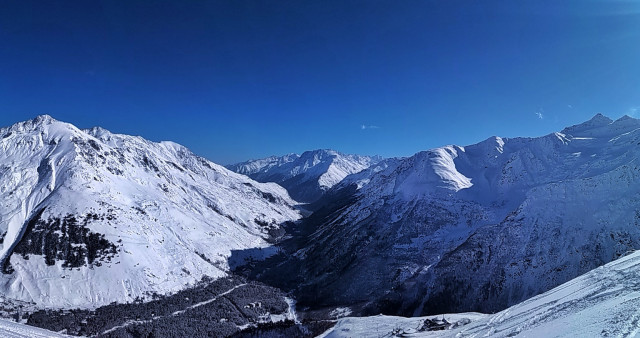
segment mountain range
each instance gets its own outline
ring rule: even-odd
[[[355,186],[343,186],[344,193],[332,192],[337,198],[330,206],[303,221],[299,234],[282,245],[287,251],[273,258],[255,275],[283,288],[295,290],[299,305],[314,308],[349,307],[354,314],[373,314],[382,313],[411,316],[467,311],[496,312],[548,290],[640,247],[640,147],[640,121],[626,116],[614,121],[600,114],[588,121],[542,137],[509,139],[494,137],[470,146],[447,146],[418,153],[405,159],[396,159]]]
[[[301,154],[290,154],[283,156],[274,156],[256,160],[252,160],[227,166],[228,169],[247,176],[259,182],[276,182],[287,190],[291,197],[298,201],[307,203],[316,201],[327,191],[349,175],[360,172],[383,159],[379,156],[369,157],[371,156],[350,155],[327,149],[321,149],[312,151],[307,151]]]
[[[274,334],[296,336],[322,333],[331,319],[347,316],[365,316],[382,313],[389,316],[340,319],[327,336],[361,335],[386,334],[389,327],[428,336],[542,334],[559,330],[560,334],[631,335],[637,324],[634,295],[640,233],[640,120],[625,116],[615,121],[599,114],[589,120],[539,138],[491,138],[469,146],[447,145],[400,159],[347,155],[328,149],[244,162],[224,168],[172,142],[151,142],[140,137],[116,134],[98,127],[83,130],[45,115],[0,129],[0,213],[1,315],[54,331],[80,335],[146,336],[151,335],[214,336]],[[0,323],[0,330],[21,332],[22,326]],[[572,320],[571,331],[561,331],[560,323]],[[446,323],[434,315],[448,313]],[[601,312],[606,320],[594,318]],[[446,329],[434,334],[432,328]]]

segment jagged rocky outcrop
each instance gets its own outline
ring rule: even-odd
[[[323,149],[319,150],[309,151],[300,154],[289,154],[281,157],[275,156],[257,160],[253,160],[227,166],[231,170],[248,176],[260,182],[275,182],[284,187],[295,200],[303,202],[313,202],[319,199],[327,191],[349,175],[360,172],[379,162],[383,159],[377,156],[371,157],[367,156],[343,154],[334,150]]]

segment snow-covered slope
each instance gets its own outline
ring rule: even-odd
[[[376,174],[384,170],[393,170],[389,168],[394,168],[398,166],[404,158],[387,158],[379,161],[371,165],[365,169],[361,171],[351,174],[345,177],[338,183],[331,188],[335,190],[339,190],[347,187],[353,184],[356,188],[358,190],[371,182],[371,177]]]
[[[387,336],[392,332],[408,334],[413,337],[605,337],[633,337],[640,334],[640,252],[634,252],[604,266],[600,267],[544,293],[495,314],[464,313],[411,318],[382,316],[340,319],[335,327],[324,333],[321,337],[364,337]],[[423,327],[424,319],[441,320],[443,319],[457,327],[439,331],[418,331]]]
[[[254,160],[227,166],[231,170],[248,176],[260,182],[275,182],[285,187],[294,199],[304,202],[312,202],[318,199],[325,192],[351,174],[359,172],[380,161],[380,157],[373,157],[343,154],[332,150],[315,150],[305,152],[301,155],[291,154],[280,157],[273,156],[264,159]]]
[[[7,338],[43,338],[70,337],[65,335],[59,334],[51,331],[22,324],[3,319],[0,319],[0,337]]]
[[[115,301],[122,302],[159,293],[174,292],[198,281],[205,275],[215,277],[225,276],[231,251],[267,246],[270,236],[280,234],[280,225],[300,217],[286,191],[278,185],[258,183],[195,155],[183,146],[170,142],[153,143],[140,137],[114,134],[100,128],[80,130],[70,124],[57,121],[47,115],[0,129],[0,259],[4,262],[0,285],[0,292],[7,298],[31,302],[40,307],[94,307]]]
[[[506,139],[493,137],[472,146],[448,146],[419,153],[372,175],[363,186],[325,217],[312,219],[317,224],[305,224],[314,230],[302,240],[295,239],[290,261],[265,275],[276,280],[281,276],[297,275],[304,278],[297,291],[301,306],[354,306],[364,313],[390,313],[412,315],[467,311],[494,312],[548,290],[581,274],[616,259],[631,249],[640,247],[640,121],[626,116],[613,122],[600,114],[589,121],[543,137]]]

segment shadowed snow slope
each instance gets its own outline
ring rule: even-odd
[[[5,297],[34,303],[38,306],[55,307],[94,307],[114,302],[130,301],[154,293],[175,292],[207,275],[215,278],[226,275],[228,258],[233,250],[267,246],[270,236],[281,234],[280,224],[300,217],[286,191],[278,185],[258,183],[195,155],[183,146],[170,142],[153,143],[140,137],[114,134],[100,128],[80,130],[70,124],[57,121],[47,115],[0,129],[0,231],[2,238],[0,254],[3,264],[0,289]]]
[[[321,336],[323,337],[365,337],[386,336],[393,331],[411,333],[411,337],[586,337],[634,337],[640,332],[640,252],[635,252],[585,274],[544,293],[492,315],[485,315],[477,313],[466,313],[410,318],[382,316],[340,319],[336,326]],[[440,331],[424,332],[417,332],[426,318],[433,319],[446,319],[449,323],[460,322],[464,318],[470,319],[470,323],[454,328]]]
[[[412,157],[396,160],[367,178],[344,179],[358,183],[358,189],[324,217],[311,220],[317,223],[304,225],[309,231],[294,244],[287,263],[263,276],[277,280],[279,276],[299,275],[298,298],[300,306],[351,306],[356,304],[367,313],[414,315],[468,311],[495,312],[539,294],[619,257],[629,250],[640,248],[640,121],[625,116],[615,121],[598,114],[589,121],[543,137],[503,139],[495,136],[469,147],[448,146],[418,153]]]
[[[301,155],[291,154],[280,157],[275,156],[262,159],[249,161],[227,166],[231,170],[248,176],[260,182],[275,182],[286,188],[294,199],[303,202],[312,202],[321,197],[323,193],[338,183],[347,176],[361,171],[378,162],[382,158],[344,154],[331,150],[315,150],[305,152]]]

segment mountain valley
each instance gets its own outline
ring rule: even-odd
[[[346,318],[384,314],[380,321],[386,335],[389,326],[400,326],[407,333],[429,323],[447,327],[438,337],[492,332],[499,337],[528,332],[565,317],[543,317],[541,312],[559,311],[557,307],[538,311],[521,310],[566,301],[565,289],[578,290],[592,280],[598,288],[583,294],[573,290],[580,302],[563,308],[567,316],[576,316],[577,311],[609,311],[608,302],[631,296],[628,292],[594,300],[597,295],[618,289],[635,290],[623,282],[635,274],[636,249],[640,248],[640,120],[626,116],[614,121],[599,114],[586,122],[537,138],[489,138],[475,145],[438,147],[402,159],[346,155],[327,149],[245,162],[225,168],[192,153],[187,148],[171,142],[151,142],[140,137],[116,134],[98,127],[83,130],[45,115],[0,129],[0,217],[3,317],[41,328],[72,335],[128,337],[149,336],[314,336],[337,324],[326,336],[370,335],[376,317]],[[600,320],[588,332],[613,324],[611,334],[630,334],[623,326]],[[449,312],[446,326],[433,316]],[[433,335],[425,328],[419,335]],[[8,324],[7,330],[23,330]],[[610,316],[622,316],[617,309]]]

